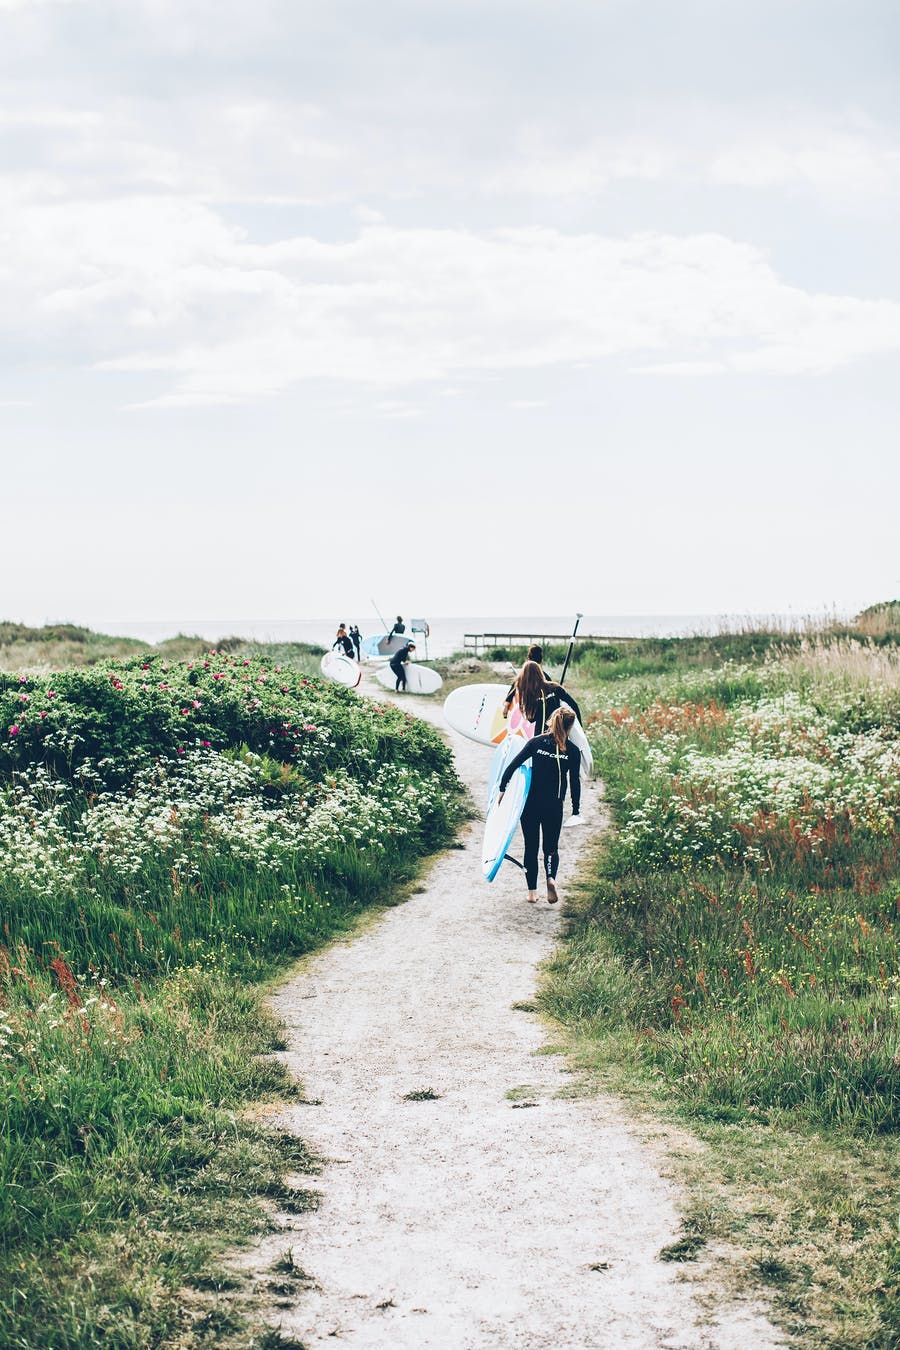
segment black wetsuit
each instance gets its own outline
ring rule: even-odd
[[[405,624],[401,621],[398,620],[394,625],[388,636],[390,637],[403,635],[405,632]]]
[[[534,722],[536,736],[543,734],[553,712],[563,703],[567,704],[575,712],[580,724],[582,720],[580,710],[574,697],[561,685],[551,682],[546,682],[544,689],[538,697],[536,715]],[[510,688],[507,694],[506,702],[511,703],[517,691],[515,682]]]
[[[354,626],[349,631],[349,635],[355,651],[356,660],[359,661],[361,656],[361,635],[358,627]]]
[[[339,636],[333,644],[332,650],[340,646],[343,652],[348,658],[353,659],[356,655],[353,641],[348,635],[344,634]]]
[[[500,789],[504,791],[517,768],[532,758],[531,784],[521,819],[525,846],[524,860],[528,890],[534,890],[537,884],[539,843],[541,839],[545,872],[548,878],[556,878],[559,863],[558,844],[562,825],[563,807],[568,783],[571,789],[573,813],[579,814],[581,792],[580,775],[581,753],[569,740],[565,750],[559,751],[553,736],[549,734],[533,737],[508,765],[500,781]]]
[[[404,646],[393,655],[390,661],[390,668],[396,676],[396,691],[406,690],[406,673],[403,663],[409,659],[411,642],[407,642]]]

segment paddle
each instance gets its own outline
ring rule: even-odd
[[[580,621],[583,616],[581,613],[576,613],[576,619],[572,634],[570,638],[567,653],[561,675],[558,684],[562,685],[565,679],[573,649],[575,636],[576,637]]]
[[[385,634],[387,635],[389,630],[388,629],[385,621],[381,615],[373,598],[372,597],[371,602],[378,618],[383,627]]]

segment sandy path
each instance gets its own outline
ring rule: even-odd
[[[355,938],[318,954],[272,1001],[288,1027],[287,1063],[319,1106],[293,1106],[279,1118],[330,1160],[319,1182],[323,1200],[317,1212],[283,1217],[284,1227],[241,1263],[262,1275],[288,1246],[316,1283],[288,1307],[272,1308],[271,1320],[308,1346],[339,1343],[371,1347],[760,1347],[778,1343],[764,1320],[734,1308],[706,1326],[690,1286],[655,1254],[679,1234],[673,1192],[613,1101],[559,1096],[571,1083],[563,1058],[540,1053],[546,1036],[537,1018],[510,1005],[534,997],[537,964],[550,953],[560,916],[545,904],[526,905],[522,873],[508,864],[490,887],[480,879],[480,821],[431,869],[425,889]],[[485,797],[490,751],[449,732],[460,774],[480,803]],[[597,791],[591,784],[585,794],[586,828],[563,831],[561,881],[571,876],[578,851],[601,825]],[[410,698],[405,704],[442,726],[440,705]],[[438,1100],[405,1101],[405,1094],[427,1090]]]

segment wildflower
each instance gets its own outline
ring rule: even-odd
[[[18,736],[20,728],[18,724],[12,724],[9,728],[9,734],[11,737]]]

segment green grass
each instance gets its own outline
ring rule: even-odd
[[[9,621],[0,621],[0,671],[21,671],[46,672],[93,666],[105,661],[130,658],[144,654],[175,661],[201,657],[213,649],[232,655],[267,658],[273,662],[308,675],[319,675],[319,660],[325,648],[303,642],[261,643],[226,635],[212,643],[198,636],[181,634],[153,645],[138,639],[98,633],[77,625],[64,623],[33,627]]]
[[[365,907],[403,892],[425,856],[449,840],[462,808],[448,751],[435,732],[398,711],[313,679],[276,656],[222,654],[185,660],[141,655],[42,677],[0,676],[0,1096],[0,1345],[49,1348],[249,1345],[244,1290],[224,1264],[229,1250],[266,1226],[272,1206],[296,1213],[316,1202],[310,1188],[286,1185],[285,1174],[315,1170],[299,1141],[253,1122],[253,1103],[303,1097],[271,1052],[284,1047],[280,1031],[262,1007],[260,982],[355,922]]]
[[[570,907],[568,933],[546,975],[540,1005],[570,1030],[572,1053],[592,1080],[630,1097],[642,1109],[688,1126],[704,1148],[685,1149],[682,1170],[690,1211],[715,1216],[686,1234],[671,1256],[682,1260],[700,1237],[732,1252],[732,1277],[747,1287],[767,1286],[778,1319],[799,1345],[848,1349],[900,1345],[900,1266],[896,1198],[900,1175],[900,887],[900,824],[892,756],[898,737],[895,686],[847,682],[844,668],[810,674],[781,646],[763,663],[695,669],[692,661],[655,676],[644,671],[612,690],[579,674],[579,694],[600,709],[592,731],[595,759],[620,828],[610,832]],[[862,767],[851,806],[824,807],[796,792],[791,810],[781,810],[777,793],[798,769],[822,763],[834,782],[857,754]],[[691,778],[704,761],[723,765],[721,779]]]

